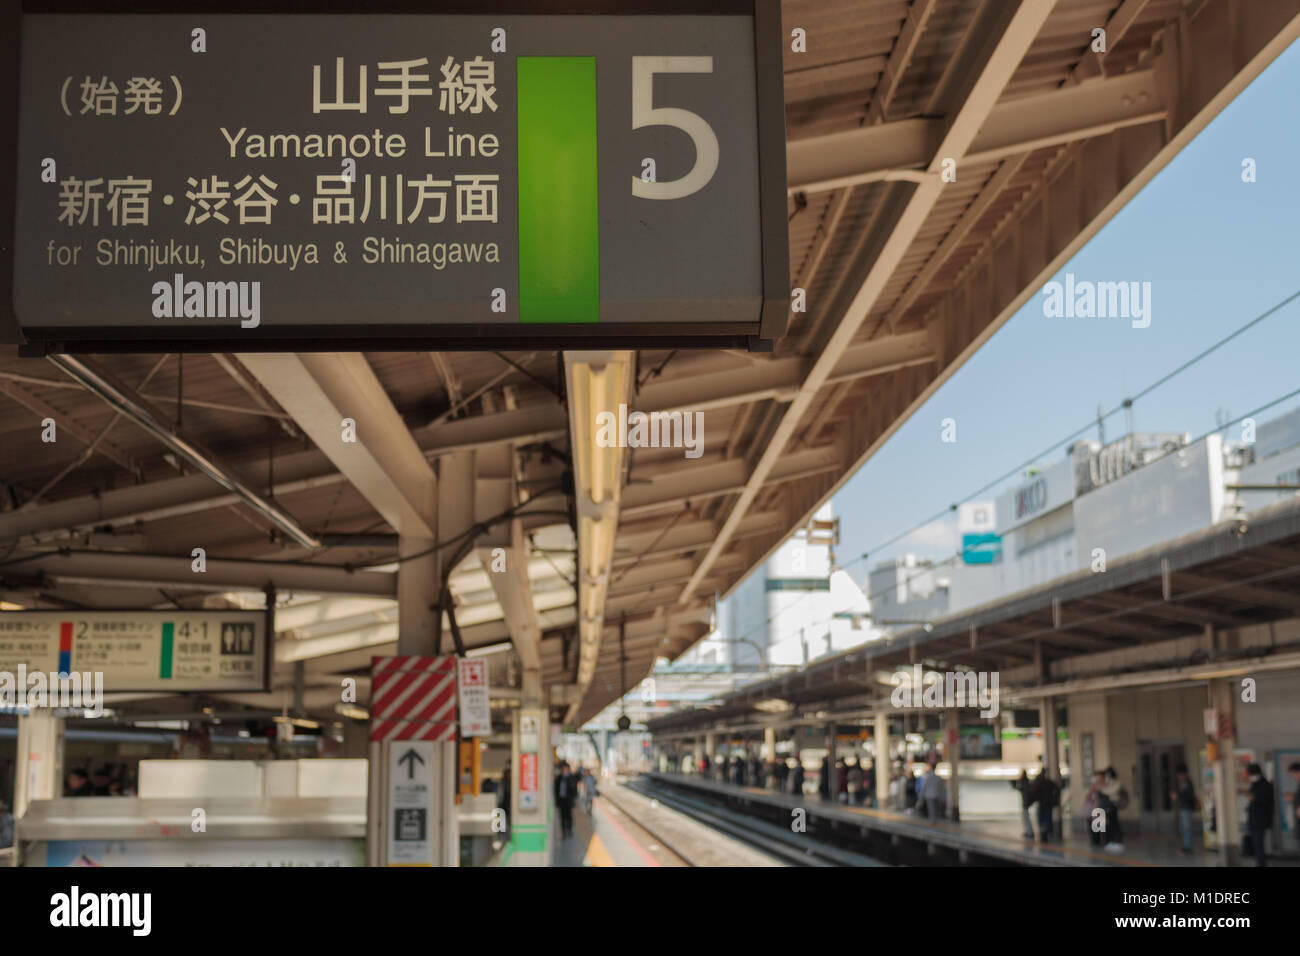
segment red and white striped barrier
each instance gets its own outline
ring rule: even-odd
[[[374,741],[395,740],[420,740],[451,741],[456,738],[457,670],[455,655],[434,657],[410,656],[372,658],[371,721],[370,739]]]

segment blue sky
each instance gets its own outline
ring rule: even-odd
[[[1095,281],[1151,281],[1151,326],[1135,330],[1127,319],[1045,318],[1039,291],[876,454],[833,499],[842,530],[836,557],[860,581],[875,562],[906,551],[945,559],[955,551],[955,536],[942,527],[929,527],[891,547],[875,550],[884,542],[980,488],[1096,417],[1098,404],[1108,410],[1300,288],[1300,188],[1294,163],[1300,155],[1300,124],[1294,121],[1296,90],[1300,90],[1300,44],[1285,52],[1208,126],[1057,274]],[[1300,304],[1297,300],[1133,405],[1133,427],[1140,431],[1186,431],[1198,436],[1214,428],[1219,409],[1234,419],[1300,387]],[[957,443],[940,442],[941,420],[957,419]],[[1122,413],[1105,422],[1108,441],[1126,431]],[[1242,159],[1255,159],[1257,182],[1242,183]],[[1265,421],[1297,405],[1294,398],[1258,416]],[[1048,463],[1064,456],[1064,444],[1040,460]],[[991,498],[1013,482],[1008,479],[982,497]]]

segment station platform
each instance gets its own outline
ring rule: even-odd
[[[981,858],[1027,866],[1104,867],[1222,867],[1219,853],[1198,845],[1191,854],[1182,854],[1180,839],[1172,835],[1126,835],[1123,853],[1110,853],[1093,845],[1086,835],[1066,832],[1061,843],[1040,844],[1023,836],[1020,817],[1008,817],[932,822],[912,813],[857,807],[822,801],[815,793],[798,797],[754,787],[740,786],[694,775],[653,773],[644,775],[655,783],[715,794],[772,807],[807,810],[810,816],[833,821],[835,826],[855,826],[864,832],[873,830],[901,840],[914,841],[956,852],[961,858]],[[1269,866],[1299,866],[1300,860],[1270,858]]]

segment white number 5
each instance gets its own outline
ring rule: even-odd
[[[719,161],[719,143],[709,123],[697,114],[685,109],[653,106],[653,77],[655,73],[713,73],[713,62],[710,56],[633,56],[632,61],[632,129],[650,126],[669,126],[682,130],[692,139],[696,153],[696,161],[689,173],[680,179],[661,182],[647,182],[635,175],[631,176],[633,196],[645,199],[664,200],[684,198],[702,189],[713,177]]]

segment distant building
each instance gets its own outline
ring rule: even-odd
[[[1194,443],[1183,433],[1134,433],[1105,445],[1089,440],[1072,445],[1064,459],[1031,472],[993,502],[999,551],[990,560],[950,562],[947,614],[995,601],[1082,569],[1098,570],[1125,556],[1272,503],[1300,490],[1300,407],[1269,422],[1235,424],[1226,437],[1214,433]],[[902,608],[899,616],[925,617]]]
[[[1084,440],[1071,446],[1062,460],[1032,469],[994,500],[963,503],[958,512],[959,553],[951,560],[934,561],[909,554],[876,564],[861,587],[833,563],[839,525],[829,503],[718,606],[714,631],[669,668],[733,676],[736,684],[772,668],[792,668],[930,620],[995,601],[1083,569],[1095,567],[1274,502],[1300,490],[1300,411],[1299,407],[1275,420],[1235,425],[1229,442],[1216,433],[1194,443],[1186,433],[1134,433],[1107,444]],[[695,683],[677,699],[685,701],[706,690]]]
[[[947,566],[937,568],[931,560],[908,554],[899,558],[878,563],[870,571],[867,583],[867,591],[870,598],[873,622],[878,625],[896,630],[905,630],[909,624],[937,619],[948,612],[950,570]]]
[[[799,666],[809,661],[852,647],[880,634],[869,625],[870,605],[865,594],[846,572],[835,568],[833,550],[838,538],[838,521],[829,502],[771,556],[760,573],[751,574],[719,607],[714,631],[676,662],[683,665],[716,664],[740,671]]]

